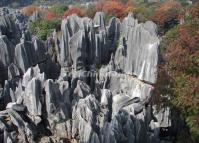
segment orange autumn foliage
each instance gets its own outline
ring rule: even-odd
[[[170,65],[178,65],[179,69],[179,72],[185,71],[189,68],[191,67],[190,64],[191,61],[189,61],[190,55],[195,56],[194,54],[197,54],[197,58],[199,55],[199,44],[198,46],[199,40],[199,22],[191,22],[190,24],[184,25],[179,27],[177,31],[178,35],[176,39],[172,42],[170,43],[166,52],[167,52],[165,59],[169,61],[170,63]]]
[[[160,8],[159,6],[158,11],[164,11],[162,12],[166,11],[171,10],[169,9],[177,8],[181,7],[181,4],[179,2],[171,0],[169,0],[160,5]]]
[[[182,8],[181,4],[177,2],[172,0],[169,0],[161,4],[160,5],[155,11],[155,13],[152,19],[159,25],[164,27],[167,23],[173,20],[178,20],[180,12]]]
[[[85,15],[84,12],[84,11],[77,7],[74,6],[70,8],[64,13],[65,18],[66,17],[70,15],[75,14],[76,14],[81,17]]]
[[[165,48],[161,46],[160,47],[165,49],[162,52],[162,60],[165,61],[161,63],[160,70],[158,70],[158,76],[157,83],[155,86],[157,96],[156,98],[158,102],[162,100],[159,95],[171,95],[169,101],[172,105],[185,120],[187,124],[190,129],[191,136],[194,140],[198,140],[199,134],[199,95],[199,44],[198,46],[199,40],[199,19],[191,19],[190,21],[186,21],[186,23],[177,26],[173,28],[165,34],[161,43],[165,42]]]
[[[39,11],[41,10],[37,7],[35,6],[26,6],[28,7],[24,7],[21,11],[26,15],[29,16],[33,14],[34,12]]]
[[[177,29],[176,33],[178,34],[176,38],[172,40],[172,41],[168,46],[164,54],[164,59],[166,64],[164,66],[165,69],[171,78],[173,83],[172,87],[171,88],[173,92],[174,100],[175,105],[179,108],[181,112],[188,112],[195,116],[196,114],[198,119],[199,119],[198,113],[199,111],[199,77],[199,44],[198,46],[199,40],[199,21],[191,21],[190,23],[182,25],[180,25]],[[195,123],[194,127],[197,127],[199,130],[199,123],[197,124]]]
[[[125,4],[120,2],[121,1],[115,0],[110,0],[106,1],[101,1],[96,4],[96,10],[99,11],[103,11],[108,14],[111,15],[115,16],[119,18],[121,18],[125,16],[128,12],[132,11],[134,7],[133,3],[128,2],[128,3]]]

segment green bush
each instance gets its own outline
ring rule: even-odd
[[[174,41],[178,36],[178,26],[175,27],[171,29],[167,32],[165,34],[163,37],[163,38],[160,44],[160,52],[163,54],[170,43]]]
[[[28,29],[32,34],[36,36],[40,39],[42,40],[46,40],[49,35],[54,31],[55,28],[57,31],[60,30],[61,24],[61,20],[56,19],[54,20],[40,20],[30,23]]]
[[[63,16],[65,11],[68,10],[68,6],[64,5],[55,5],[51,7],[50,10],[51,11],[55,13],[55,14],[59,16]]]

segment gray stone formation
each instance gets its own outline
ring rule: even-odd
[[[158,50],[159,40],[157,34],[157,29],[156,25],[152,22],[148,21],[145,23],[138,24],[137,20],[133,19],[133,14],[129,14],[127,18],[125,18],[122,24],[123,29],[124,33],[121,37],[120,45],[117,50],[115,55],[116,67],[118,68],[117,70],[121,71],[127,74],[136,76],[138,79],[151,83],[155,83],[156,79],[157,67],[156,69],[158,62]]]
[[[34,22],[40,19],[41,18],[41,14],[37,11],[35,12],[29,17],[29,21],[32,22]]]
[[[154,86],[157,76],[158,53],[159,39],[157,33],[157,27],[153,22],[149,21],[145,23],[138,23],[131,13],[121,22],[115,17],[111,18],[107,26],[104,20],[104,14],[101,12],[97,12],[93,20],[87,17],[81,18],[76,15],[72,15],[62,20],[61,31],[61,35],[57,36],[56,31],[44,42],[32,36],[24,29],[20,33],[20,39],[15,35],[10,36],[17,28],[19,24],[12,20],[6,15],[2,16],[0,22],[1,35],[0,36],[0,51],[1,55],[0,60],[0,65],[1,69],[6,69],[4,78],[1,77],[2,86],[0,89],[0,140],[6,143],[24,142],[59,143],[71,142],[90,143],[157,143],[161,142],[159,135],[161,128],[168,128],[172,125],[169,118],[170,112],[168,107],[158,111],[153,103],[154,90]]]
[[[0,19],[0,29],[1,35],[6,35],[10,41],[14,44],[17,44],[19,42],[20,38],[21,35],[19,34],[21,33],[19,27],[20,26],[16,24],[13,17],[8,14],[1,16]]]
[[[0,38],[1,47],[0,49],[1,57],[0,55],[1,60],[0,58],[1,66],[0,64],[1,69],[9,65],[14,61],[13,57],[14,57],[15,48],[13,44],[8,40],[7,36],[3,35],[1,35]]]

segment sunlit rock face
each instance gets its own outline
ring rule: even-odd
[[[156,79],[156,68],[158,60],[158,48],[159,42],[158,37],[151,34],[148,30],[144,28],[142,24],[141,24],[131,29],[128,37],[127,44],[127,53],[126,62],[127,62],[124,72],[128,74],[135,75],[140,79],[149,82],[154,83]],[[131,56],[134,55],[136,56]]]
[[[160,143],[159,128],[165,128],[170,127],[169,112],[168,108],[161,110],[157,113],[153,104],[154,86],[152,85],[156,82],[157,70],[159,41],[157,33],[157,27],[153,22],[139,23],[131,13],[121,21],[114,17],[110,19],[106,26],[103,12],[97,12],[93,20],[87,17],[81,18],[76,15],[72,15],[62,20],[60,37],[55,32],[44,42],[30,35],[25,31],[21,32],[20,41],[17,43],[9,42],[7,33],[3,33],[0,37],[1,47],[1,54],[0,61],[3,67],[8,67],[8,76],[0,93],[1,110],[0,115],[0,134],[4,133],[4,142],[14,142],[18,141],[25,142],[51,142],[55,143],[59,142],[76,141],[84,143]]]
[[[122,38],[120,44],[121,44],[117,50],[115,55],[116,65],[119,68],[117,69],[122,71],[126,74],[133,75],[138,77],[138,79],[151,83],[155,83],[157,74],[158,54],[158,49],[159,41],[158,37],[156,33],[157,29],[156,25],[152,22],[148,22],[139,24],[137,22],[132,16],[133,15],[129,14],[128,18],[124,19],[123,26],[123,30],[122,32],[124,36],[120,38]]]

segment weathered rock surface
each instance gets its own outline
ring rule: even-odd
[[[156,80],[158,59],[158,49],[159,41],[158,37],[156,33],[157,32],[157,28],[155,24],[154,23],[149,21],[145,23],[138,24],[136,19],[133,18],[132,14],[129,14],[127,18],[125,18],[123,23],[122,24],[123,29],[122,32],[124,35],[120,42],[121,43],[115,54],[116,67],[118,67],[118,70],[123,72],[127,74],[134,75],[138,77],[138,79],[151,83],[155,83]]]
[[[31,42],[23,41],[23,42],[18,44],[15,49],[15,64],[19,66],[17,67],[21,68],[19,69],[23,71],[24,74],[26,70],[31,66],[36,65],[37,61],[36,63],[36,57],[34,47],[32,43]]]
[[[10,15],[4,15],[0,17],[0,31],[1,35],[6,35],[10,41],[14,44],[18,43],[20,39],[21,35],[21,32],[18,25],[15,22]]]
[[[6,80],[8,78],[7,69],[10,64],[14,61],[14,56],[15,48],[13,44],[8,40],[7,36],[3,35],[0,35],[0,69],[1,73],[0,71],[1,78],[0,76],[0,81]]]
[[[0,46],[1,44],[0,51],[1,55],[0,56],[0,63],[1,61],[0,66],[1,70],[2,69],[6,67],[13,62],[14,58],[14,55],[13,55],[15,51],[15,47],[14,46],[7,38],[7,36],[2,36],[1,34],[0,39]]]
[[[64,66],[70,66],[72,65],[76,70],[81,69],[86,66],[95,65],[107,64],[109,62],[111,53],[115,51],[116,47],[117,41],[120,37],[121,25],[120,21],[116,18],[112,18],[109,23],[108,27],[105,26],[104,15],[102,12],[98,12],[95,17],[94,20],[92,20],[88,18],[80,18],[76,15],[73,15],[63,20],[62,23],[61,29],[62,33],[61,40],[60,53],[58,53],[58,57],[60,57],[60,64]]]
[[[12,63],[12,64],[8,66],[8,79],[10,79],[10,80],[20,76],[20,72],[18,68],[15,64]]]
[[[158,48],[159,42],[156,25],[152,22],[140,23],[130,13],[121,23],[119,19],[114,17],[110,19],[108,26],[105,25],[104,16],[103,12],[97,12],[93,20],[86,17],[81,18],[76,15],[71,15],[62,21],[60,38],[55,32],[44,42],[33,37],[25,30],[21,32],[21,40],[15,43],[9,41],[8,32],[8,27],[12,28],[19,24],[11,24],[9,17],[4,16],[2,21],[8,22],[0,22],[0,26],[3,25],[2,34],[0,38],[1,46],[1,55],[0,60],[2,67],[8,67],[8,77],[4,83],[4,87],[0,89],[0,100],[1,104],[0,119],[0,133],[4,138],[4,142],[48,142],[57,143],[70,141],[84,143],[160,143],[159,132],[161,127],[165,128],[170,127],[169,113],[169,109],[162,110],[157,114],[152,101],[154,87],[153,86],[156,80],[158,57]],[[34,14],[31,18],[36,19],[38,15]]]
[[[69,119],[70,111],[67,107],[67,103],[64,102],[64,95],[62,95],[59,89],[59,84],[54,82],[51,80],[47,80],[45,84],[45,89],[46,95],[45,99],[46,101],[45,105],[46,104],[47,117],[50,123],[50,125],[55,122],[59,122],[63,120]],[[66,93],[65,96],[67,96]]]

